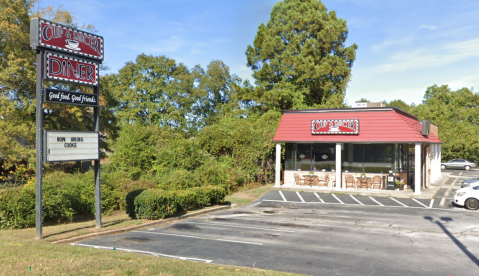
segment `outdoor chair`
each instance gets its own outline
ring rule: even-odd
[[[325,175],[322,176],[324,177],[318,178],[318,186],[329,186],[329,177],[326,173]]]
[[[357,188],[356,186],[354,177],[351,175],[346,175],[345,177],[345,181],[346,189],[349,188]]]
[[[329,179],[328,187],[330,183],[331,186],[330,188],[334,188],[336,184],[336,175],[334,174],[333,173]]]
[[[374,176],[371,183],[371,189],[381,189],[382,185],[382,181],[381,176]]]
[[[296,173],[294,174],[295,184],[298,185],[305,185],[305,179],[298,174]]]

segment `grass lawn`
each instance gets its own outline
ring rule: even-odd
[[[125,252],[73,246],[63,243],[55,244],[51,242],[101,231],[109,231],[143,224],[149,222],[145,220],[130,220],[126,214],[116,214],[102,217],[103,228],[95,229],[95,219],[75,223],[43,227],[43,240],[35,240],[35,228],[16,230],[0,230],[0,275],[297,275],[287,273],[247,268],[195,262]],[[247,204],[263,194],[272,186],[270,185],[242,191],[237,194],[229,195],[227,201],[238,204]]]

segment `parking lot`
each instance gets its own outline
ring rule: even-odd
[[[435,208],[438,200],[386,198],[358,196],[270,191],[256,203],[211,214],[182,220],[124,234],[81,241],[72,245],[93,247],[101,249],[124,251],[194,261],[250,267],[315,275],[475,275],[479,270],[479,228],[476,223],[479,216],[479,212],[456,208]]]

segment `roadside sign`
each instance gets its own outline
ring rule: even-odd
[[[82,56],[101,61],[104,59],[104,44],[103,37],[90,33],[70,28],[67,26],[49,21],[41,18],[32,18],[30,25],[30,44],[33,49],[37,49],[39,47],[63,52]]]
[[[99,137],[98,132],[76,131],[49,131],[44,131],[45,140],[44,158],[45,162],[54,162],[95,160],[99,160]]]
[[[50,80],[57,81],[63,81],[76,83],[81,84],[98,86],[99,75],[98,64],[84,60],[63,55],[55,54],[47,51],[46,56],[46,69],[45,78]]]
[[[98,95],[94,94],[81,93],[57,89],[45,88],[43,93],[44,97],[44,102],[63,104],[68,104],[86,106],[99,106],[98,101]]]

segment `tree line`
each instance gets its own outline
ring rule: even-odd
[[[168,57],[142,54],[115,73],[100,76],[101,131],[107,138],[101,142],[103,157],[112,162],[104,169],[125,171],[131,180],[147,179],[162,187],[202,186],[207,182],[225,186],[229,190],[250,182],[271,183],[274,175],[274,148],[271,142],[283,109],[346,108],[345,97],[358,45],[345,45],[348,33],[346,20],[340,18],[319,0],[283,0],[274,4],[269,22],[259,26],[255,39],[247,48],[245,61],[253,72],[254,84],[241,80],[220,60],[213,60],[204,68],[198,65],[191,68]],[[0,155],[3,176],[24,166],[33,172],[35,163],[35,53],[29,46],[29,19],[38,16],[76,28],[80,27],[95,32],[94,25],[79,26],[71,12],[49,7],[34,12],[35,1],[0,0]],[[456,157],[479,160],[477,94],[468,88],[453,91],[446,86],[433,86],[426,89],[423,102],[415,107],[399,100],[386,103],[391,106],[397,106],[421,119],[427,119],[438,125],[444,159]],[[93,130],[92,108],[85,107],[44,104],[44,128],[51,130]],[[49,82],[48,87],[91,93],[89,88]]]

